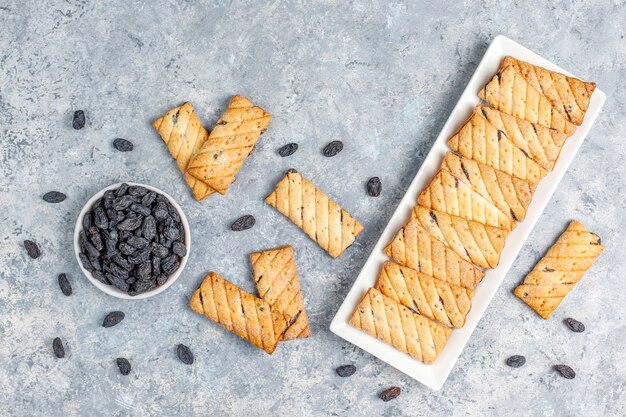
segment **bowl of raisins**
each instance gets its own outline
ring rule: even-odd
[[[149,185],[134,183],[118,183],[107,187],[97,193],[85,204],[78,217],[74,232],[74,247],[77,260],[82,271],[92,284],[107,294],[124,299],[143,299],[159,294],[171,286],[180,275],[187,262],[191,246],[189,225],[182,209],[169,195],[158,189]]]

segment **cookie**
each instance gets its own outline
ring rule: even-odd
[[[177,162],[178,167],[184,175],[186,182],[192,190],[194,197],[199,201],[216,192],[207,184],[186,173],[188,166],[194,155],[204,144],[210,135],[201,124],[197,116],[191,103],[187,102],[181,106],[174,108],[169,111],[162,117],[154,121],[152,125],[160,135],[162,139],[166,144],[171,154]]]
[[[498,129],[486,120],[481,113],[475,111],[459,131],[448,140],[449,147],[466,157],[521,179],[536,183],[547,174],[547,171],[530,158],[523,150],[515,146],[513,142],[508,138],[506,132]]]
[[[567,137],[563,132],[556,130],[547,128],[507,114],[491,108],[482,106],[477,106],[476,111],[480,114],[492,125],[497,129],[503,131],[513,144],[528,155],[529,159],[530,158],[547,171],[552,171]]]
[[[336,203],[330,199],[299,173],[291,169],[278,183],[275,189],[264,201],[275,208],[303,230],[309,237],[315,241],[334,258],[338,258],[355,240],[362,231],[364,227]]]
[[[272,354],[286,328],[287,324],[281,314],[272,310],[269,303],[244,291],[212,271],[202,283],[199,289],[195,292],[190,301],[190,308],[195,312],[199,313],[223,326],[223,327],[268,353]]]
[[[433,277],[399,265],[392,262],[385,262],[379,274],[377,283],[375,288],[385,295],[416,313],[450,327],[460,328],[464,326],[467,315],[471,308],[471,300],[475,291],[439,280]]]
[[[523,282],[515,289],[514,294],[532,308],[544,319],[548,319],[557,308],[564,298],[582,278],[587,271],[604,250],[599,236],[586,230],[580,222],[573,220],[565,231],[526,277]]]
[[[231,100],[227,109],[220,118],[208,138],[200,148],[187,167],[187,173],[197,179],[207,184],[221,194],[225,194],[231,184],[235,181],[235,177],[246,159],[250,154],[259,138],[269,127],[271,115],[258,106],[254,106],[252,102],[243,96],[234,96]]]
[[[503,213],[509,215],[514,221],[522,221],[525,217],[527,208],[530,203],[537,184],[510,175],[481,163],[463,157],[453,152],[448,152],[445,157],[442,166],[456,177],[468,183],[472,189],[489,201]]]
[[[451,333],[451,329],[439,324],[413,312],[403,305],[384,295],[378,289],[370,288],[356,308],[350,320],[350,324],[420,361],[426,364],[432,364],[443,349]]]
[[[284,246],[279,248],[256,252],[249,255],[253,270],[253,276],[259,297],[268,302],[274,311],[282,314],[287,323],[287,327],[282,336],[282,340],[309,337],[310,331],[299,281],[296,271],[296,267],[292,246]]]
[[[440,169],[427,187],[418,195],[418,205],[436,210],[491,226],[512,230],[515,226],[514,222],[511,218],[500,211],[496,206],[472,189],[472,187],[461,179],[453,175],[445,169]]]
[[[550,128],[562,131],[569,136],[575,132],[576,126],[564,117],[552,104],[547,98],[531,85],[526,80],[513,66],[509,65],[500,69],[492,79],[479,91],[478,96],[496,109],[519,118]]]
[[[572,77],[518,60],[510,56],[506,56],[501,64],[501,68],[511,66],[517,70],[529,84],[545,96],[550,101],[554,108],[562,114],[567,120],[576,125],[580,125],[588,108],[591,97],[596,87],[595,83],[582,81],[579,79]]]
[[[445,213],[419,206],[413,209],[412,215],[427,232],[450,248],[462,258],[478,266],[485,268],[495,268],[498,264],[508,233],[506,229],[489,226]]]
[[[440,241],[431,236],[420,224],[417,219],[411,219],[396,235],[384,250],[385,254],[402,265],[424,273],[446,282],[467,288],[472,289],[482,280],[484,273]]]

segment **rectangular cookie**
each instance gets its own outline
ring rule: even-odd
[[[385,254],[402,265],[424,273],[446,282],[467,288],[472,289],[483,279],[484,273],[447,246],[432,236],[422,227],[417,219],[411,219],[403,228],[399,230],[395,237],[384,249]]]
[[[510,175],[481,163],[463,157],[453,151],[447,153],[442,164],[442,168],[446,169],[456,177],[468,183],[472,189],[489,201],[503,213],[510,216],[514,221],[522,221],[525,217],[527,208],[530,203],[537,184]]]
[[[564,117],[541,92],[527,82],[525,78],[511,64],[501,68],[491,80],[478,93],[479,98],[489,103],[493,108],[522,119],[561,131],[570,136],[575,132],[576,126]]]
[[[253,276],[259,297],[268,302],[274,311],[280,312],[287,322],[287,328],[282,336],[282,340],[310,337],[310,331],[299,281],[297,274],[293,250],[291,246],[284,246],[278,248],[251,253],[250,258],[253,270]]]
[[[511,66],[517,70],[525,79],[529,84],[541,93],[549,100],[556,110],[560,112],[567,120],[576,125],[580,125],[588,108],[590,100],[596,85],[591,82],[585,82],[579,79],[572,77],[518,60],[510,56],[506,56],[501,64],[501,68]]]
[[[496,206],[472,189],[471,186],[449,172],[442,167],[430,183],[418,196],[418,205],[440,211],[470,220],[482,223],[486,225],[512,230],[515,226],[514,222],[511,218],[500,211]]]
[[[242,96],[234,96],[231,100],[227,109],[220,118],[211,132],[208,139],[200,148],[191,161],[186,172],[195,178],[207,184],[221,194],[225,194],[230,185],[235,181],[235,177],[246,159],[250,154],[259,138],[269,127],[271,115],[261,108],[255,105],[248,99]]]
[[[450,327],[460,328],[464,326],[467,315],[471,308],[471,300],[475,291],[439,280],[429,275],[387,261],[383,265],[379,274],[377,283],[375,288],[385,295],[416,313]]]
[[[544,319],[548,319],[557,308],[564,298],[582,278],[586,272],[593,264],[603,251],[603,247],[599,236],[586,230],[580,222],[573,220],[565,231],[526,277],[523,282],[514,290],[514,294],[532,308]]]
[[[269,303],[244,291],[212,271],[202,283],[199,289],[195,292],[190,301],[190,309],[216,322],[228,330],[270,354],[274,351],[286,328],[287,323],[278,312],[272,310]]]
[[[348,213],[305,178],[295,170],[289,170],[286,174],[278,183],[275,189],[264,201],[275,208],[303,230],[309,237],[315,241],[334,258],[338,258],[355,240],[362,231],[364,227]]]
[[[384,295],[378,289],[370,288],[355,310],[350,320],[350,324],[420,361],[426,364],[432,364],[443,349],[451,333],[451,329],[439,324],[413,312],[401,304]]]
[[[467,158],[472,159],[513,176],[535,183],[539,182],[548,172],[535,162],[521,149],[516,146],[507,136],[506,132],[498,129],[484,118],[482,114],[475,111],[459,131],[448,140],[448,146]]]
[[[480,114],[492,125],[497,129],[503,131],[508,139],[518,148],[525,153],[540,166],[547,171],[552,171],[567,137],[563,132],[553,129],[547,128],[538,124],[534,124],[524,120],[488,107],[481,106],[477,106],[476,111]]]
[[[501,252],[504,248],[505,240],[509,232],[505,229],[485,225],[481,223],[468,220],[463,218],[420,206],[413,208],[412,216],[430,235],[443,243],[463,259],[483,268],[494,268],[498,265]]]
[[[204,128],[201,124],[197,116],[191,103],[186,102],[181,106],[177,107],[170,110],[162,117],[154,121],[152,125],[157,131],[167,146],[171,154],[175,159],[180,170],[183,174],[187,183],[192,190],[194,197],[199,201],[216,192],[207,184],[195,178],[187,173],[187,168],[195,153],[202,147],[209,137],[209,133]]]

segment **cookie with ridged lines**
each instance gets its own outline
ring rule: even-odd
[[[426,364],[432,364],[443,349],[451,333],[451,329],[413,312],[403,305],[384,295],[378,289],[370,288],[356,308],[350,320],[350,324],[420,361]]]
[[[593,264],[600,255],[604,249],[599,236],[586,230],[580,222],[575,220],[570,223],[565,231],[526,277],[523,282],[514,290],[514,294],[532,308],[544,319],[548,319],[560,304],[564,298],[582,278],[586,272]]]
[[[268,302],[274,311],[280,312],[287,322],[287,328],[282,336],[282,340],[310,337],[310,331],[299,281],[297,274],[293,250],[291,246],[284,246],[278,248],[261,251],[250,254],[250,259],[252,266],[254,279],[259,297]]]
[[[460,328],[464,326],[467,315],[471,308],[471,300],[475,291],[439,280],[433,277],[399,265],[392,262],[385,262],[378,276],[378,280],[375,288],[379,290],[385,295],[400,303],[415,312],[449,327]]]

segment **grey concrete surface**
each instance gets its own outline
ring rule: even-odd
[[[625,303],[625,165],[626,17],[624,1],[339,2],[139,1],[0,1],[0,225],[0,415],[5,416],[270,416],[322,415],[347,416],[617,416],[626,414]],[[332,334],[327,327],[491,40],[503,33],[583,78],[594,80],[608,97],[604,110],[441,391],[435,393]],[[82,276],[72,254],[72,233],[77,213],[88,198],[104,186],[123,180],[151,183],[171,194],[184,208],[192,227],[193,250],[181,279],[166,292],[150,300],[122,301],[101,293]],[[208,270],[216,271],[252,292],[248,252],[293,243],[312,330],[312,338],[282,344],[271,357],[187,309],[187,300]],[[274,114],[272,124],[226,196],[195,202],[150,122],[181,102],[191,100],[207,128],[215,122],[232,94],[245,94]],[[549,321],[540,321],[511,291],[572,217],[579,219],[606,242],[605,254]],[[333,261],[299,230],[262,201],[288,167],[296,167],[361,220],[367,229],[342,258]],[[257,216],[257,225],[249,231],[234,234],[227,226],[245,212]],[[197,357],[194,366],[183,366],[174,355],[177,342],[189,345]],[[373,175],[380,176],[385,187],[379,199],[367,197],[363,184]],[[99,326],[106,312],[119,309],[127,314],[122,324],[108,330]],[[321,155],[322,146],[334,139],[344,140],[344,152],[329,160]],[[36,261],[28,258],[20,242],[32,238],[42,246],[43,256]],[[75,291],[70,298],[62,296],[55,279],[59,272],[67,272]],[[575,380],[563,380],[550,369],[556,363],[568,363],[578,372]],[[570,315],[586,323],[587,332],[573,335],[561,322]],[[393,384],[402,387],[402,396],[385,404],[376,395]],[[68,193],[67,201],[51,206],[40,198],[50,189]],[[66,341],[67,358],[57,361],[50,347],[55,335]],[[88,125],[81,131],[71,129],[71,114],[78,109],[85,110]],[[111,147],[116,136],[134,141],[135,151],[121,154]],[[121,376],[113,362],[118,355],[129,358],[134,368],[128,377]],[[350,379],[337,378],[334,367],[353,362],[359,370]],[[527,356],[527,366],[513,371],[503,361],[513,353]],[[288,142],[298,142],[301,148],[290,158],[280,158],[275,150]]]

